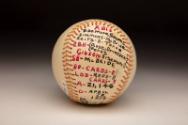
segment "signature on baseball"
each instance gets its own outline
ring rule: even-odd
[[[109,103],[113,101],[123,93],[123,92],[128,86],[134,76],[136,68],[136,56],[133,44],[125,32],[115,25],[107,21],[101,20],[88,20],[77,23],[73,26],[63,34],[63,37],[58,38],[58,44],[55,46],[53,54],[53,68],[56,79],[62,79],[59,74],[63,74],[63,81],[65,82],[65,86],[63,88],[67,90],[67,95],[73,100],[81,103],[88,104],[98,104]],[[56,69],[58,67],[55,62],[62,59],[63,66],[63,70],[57,72]],[[61,56],[57,57],[59,51],[57,52],[58,45],[62,47]]]

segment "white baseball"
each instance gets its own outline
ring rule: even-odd
[[[135,49],[132,42],[126,33],[120,28],[116,25],[108,21],[103,20],[99,19],[89,19],[77,23],[68,28],[59,38],[56,43],[53,51],[52,58],[52,66],[54,75],[59,85],[66,94],[71,99],[77,102],[88,104],[104,104],[112,102],[120,96],[127,88],[130,84],[135,74],[136,68],[136,56]]]

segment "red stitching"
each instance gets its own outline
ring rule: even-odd
[[[70,38],[66,38],[65,41],[69,41],[69,40],[73,42],[77,42],[76,41],[69,37]]]
[[[63,63],[64,66],[74,66],[72,64],[65,62],[67,63]]]
[[[124,80],[125,80],[129,79],[128,74],[126,74],[127,76],[124,75],[122,76]]]
[[[86,22],[87,27],[91,26],[90,25],[90,23],[88,22]]]
[[[127,80],[120,80],[122,84],[126,85],[125,84],[129,81]]]
[[[132,50],[128,49],[125,48],[126,51],[130,53],[132,53]]]
[[[74,38],[77,37],[73,35],[75,34],[68,34],[67,37],[71,37]]]
[[[132,48],[132,46],[128,46],[126,47],[132,51],[133,46]]]
[[[81,32],[81,30],[79,28],[75,29],[79,32]]]
[[[133,62],[134,61],[133,56],[134,56],[133,53],[134,55],[133,51],[132,46],[130,46],[131,44],[128,40],[127,42],[128,38],[125,37],[127,37],[122,30],[116,27],[114,29],[114,25],[111,26],[111,27],[113,31],[117,31],[117,33],[121,35],[118,36],[120,36],[124,43],[126,48],[125,51],[128,52],[127,56],[129,60],[128,59],[127,65],[128,65],[124,71],[126,75],[127,76],[123,75],[122,78],[125,80],[120,79],[122,80],[120,80],[123,85],[119,84],[118,86],[120,87],[115,88],[120,92],[116,92],[112,93],[115,94],[111,96],[113,101],[114,99],[115,98],[120,95],[121,92],[122,94],[122,89],[124,88],[128,81],[130,77],[131,71],[132,73],[133,65],[134,65]]]
[[[118,34],[122,34],[122,31],[117,29],[118,31],[117,32]]]
[[[91,25],[94,25],[94,23],[92,19],[91,21]]]
[[[119,28],[114,28],[114,31],[117,31],[118,29]]]
[[[120,34],[120,37],[127,37],[123,34]]]
[[[84,26],[80,24],[79,27],[81,30],[85,29],[81,26]]]
[[[65,66],[64,71],[75,71],[73,69],[66,67]]]
[[[129,40],[127,39],[123,39],[124,37],[122,39],[125,44],[130,45],[132,44],[126,40]],[[121,37],[121,36],[120,35],[120,37]]]
[[[72,27],[72,31],[76,30],[79,25],[76,25],[73,29]]]
[[[128,67],[133,67],[133,64],[129,63],[129,61],[126,63],[130,66]]]
[[[62,52],[63,55],[69,53],[67,54],[72,54],[72,52],[67,50],[66,50]]]
[[[118,96],[112,95],[111,96],[112,98],[116,98]]]
[[[73,56],[66,53],[67,54],[64,54],[63,58],[62,56],[63,59],[69,57],[70,58],[74,57]]]
[[[122,40],[126,40],[127,42],[128,38],[124,37],[123,37]]]
[[[133,58],[133,55],[131,54],[127,54],[127,57],[131,59]]]
[[[68,62],[73,60],[71,59],[66,59],[61,61],[64,62],[62,63]]]
[[[71,54],[73,53],[71,51],[67,51],[72,49],[71,45],[72,46],[74,46],[76,42],[77,41],[75,41],[71,38],[77,38],[75,37],[79,34],[75,31],[79,28],[74,27],[76,28],[72,28],[75,30],[73,30],[69,33],[67,35],[67,39],[66,37],[65,41],[68,41],[64,43],[63,52],[62,51],[63,56],[62,59],[63,57],[62,63],[63,61],[63,68],[65,77],[67,84],[67,85],[69,96],[71,99],[78,102],[79,100],[77,95],[73,92],[73,88],[75,88],[75,82],[72,82],[76,80],[76,79],[72,77],[70,76],[75,76],[75,74],[70,72],[75,71],[71,68],[68,68],[68,66],[71,66],[72,68],[72,64],[66,62],[72,61],[72,59],[68,59],[68,58],[72,58]]]
[[[94,23],[96,24],[94,25],[98,25],[96,19]]]
[[[68,67],[70,65],[63,65],[63,67]],[[71,65],[71,67],[72,67],[72,66]]]
[[[107,27],[110,27],[112,25],[108,24],[107,23]]]
[[[120,84],[117,85],[121,88],[124,87]]]
[[[114,94],[118,95],[120,93],[118,92],[114,92]]]
[[[126,67],[129,72],[134,68],[132,67]]]
[[[110,25],[110,28],[114,30],[114,26],[112,25]]]
[[[71,49],[73,48],[68,45],[67,45],[62,48],[64,49]]]
[[[82,24],[85,30],[86,26],[87,27],[85,23]]]
[[[101,20],[99,20],[99,25],[103,24]]]
[[[128,61],[129,63],[133,63],[134,59],[130,58],[128,58]]]
[[[73,81],[67,80],[65,81],[68,83],[75,83]],[[66,86],[74,86],[74,84],[69,84]]]
[[[75,101],[79,102],[78,94],[74,92],[78,92],[75,90],[76,86],[75,85],[77,84],[69,80],[74,80],[72,81],[76,80],[75,78],[71,77],[70,76],[70,75],[75,76],[75,74],[69,72],[71,71],[75,71],[72,69],[67,67],[67,66],[71,66],[73,65],[65,62],[70,61],[72,61],[72,59],[67,59],[68,57],[70,58],[73,56],[67,54],[71,54],[72,53],[71,51],[67,51],[67,49],[71,50],[73,48],[70,46],[75,46],[76,41],[71,38],[76,38],[76,37],[80,31],[80,29],[83,30],[83,28],[86,28],[86,25],[84,24],[80,24],[79,26],[79,24],[74,28],[73,29],[69,34],[68,34],[66,39],[64,40],[69,42],[64,43],[64,47],[63,48],[65,51],[61,53],[64,54],[63,57],[64,59],[66,56],[66,59],[62,61],[64,62],[63,65],[64,72],[65,78],[67,83],[69,83],[67,86],[69,85],[68,89],[70,97],[71,98]]]
[[[66,46],[64,45],[68,45],[75,46],[73,45],[77,42],[66,42],[62,45]]]
[[[77,93],[73,93],[73,95],[78,96],[78,94]]]
[[[115,89],[121,92],[123,89],[124,88],[117,88]]]
[[[70,88],[74,86],[72,84],[68,84],[67,87]],[[71,81],[66,81],[67,83],[71,83]]]
[[[74,30],[69,33],[72,33],[76,35],[77,35],[79,34],[75,31],[77,30]]]
[[[78,92],[78,90],[73,88],[73,90],[72,88],[73,92]]]
[[[67,72],[69,73],[64,73],[65,77],[67,75],[71,75],[76,76],[74,75],[76,74],[72,73]]]
[[[66,79],[71,80],[77,80],[69,76],[65,76]]]

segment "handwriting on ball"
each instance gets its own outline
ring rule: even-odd
[[[80,32],[74,40],[75,41],[73,46],[75,51],[74,52],[74,56],[73,54],[72,58],[74,73],[77,79],[76,84],[76,86],[80,95],[80,101],[87,104],[88,100],[82,95],[87,94],[89,94],[89,99],[94,100],[106,100],[108,94],[109,94],[108,90],[113,89],[116,83],[116,80],[118,72],[118,68],[125,68],[127,67],[127,63],[129,59],[127,55],[126,47],[124,41],[121,40],[118,36],[113,33],[111,28],[98,25],[94,27],[87,27]]]

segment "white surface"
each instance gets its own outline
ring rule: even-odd
[[[123,96],[114,103],[102,106],[87,106],[75,103],[66,98],[62,91],[61,91],[53,77],[50,64],[43,62],[38,62],[34,63],[29,61],[23,62],[12,62],[0,63],[0,125],[69,125],[81,124],[84,125],[105,125],[103,124],[112,125],[163,125],[188,125],[188,80],[187,73],[177,69],[167,69],[160,67],[153,68],[140,66],[133,82]]]

